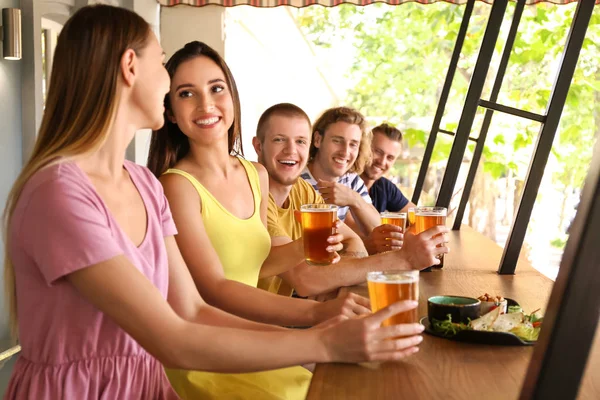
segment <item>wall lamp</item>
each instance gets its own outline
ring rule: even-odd
[[[2,28],[0,31],[0,41],[2,41],[3,53],[3,58],[9,60],[20,60],[22,53],[22,42],[21,19],[21,10],[16,8],[2,8]]]

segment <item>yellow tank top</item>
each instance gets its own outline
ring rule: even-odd
[[[259,177],[256,169],[251,162],[238,158],[245,170],[252,190],[254,205],[254,213],[249,219],[241,219],[232,214],[195,178],[187,172],[177,169],[170,169],[165,172],[180,175],[188,179],[197,191],[200,197],[202,205],[201,210],[202,219],[208,236],[221,261],[226,278],[256,287],[260,270],[264,261],[270,252],[270,236],[261,219],[260,213],[261,203],[261,194]]]
[[[203,185],[191,175],[182,170],[170,169],[165,172],[178,174],[188,179],[198,192],[202,203],[202,217],[205,228],[213,246],[217,252],[223,267],[226,278],[237,281],[256,287],[260,269],[270,250],[270,237],[260,217],[261,192],[258,174],[251,162],[239,158],[240,163],[244,166],[252,190],[254,201],[254,214],[246,220],[238,218],[225,209]],[[187,370],[165,369],[171,384],[181,398],[187,400],[299,400],[305,399],[312,374],[301,366],[292,367],[262,372],[239,374],[226,374]]]

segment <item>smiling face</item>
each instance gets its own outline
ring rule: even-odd
[[[227,141],[228,129],[232,126],[234,118],[234,106],[231,92],[223,71],[213,60],[204,56],[199,56],[180,64],[172,78],[170,96],[171,111],[170,120],[178,125],[179,129],[192,141],[202,145],[209,145],[222,140]]]
[[[264,132],[264,139],[262,143],[255,138],[255,148],[259,157],[259,162],[265,166],[271,180],[286,186],[292,185],[296,182],[305,166],[308,159],[309,146],[310,142],[311,128],[309,121],[302,117],[296,116],[273,115],[269,119]]]
[[[368,179],[375,180],[379,179],[383,174],[387,173],[394,164],[396,160],[399,156],[402,150],[401,142],[390,139],[385,134],[374,132],[372,140],[372,161],[370,165],[365,168],[364,173]]]
[[[319,149],[314,160],[322,169],[326,174],[332,177],[340,177],[348,171],[356,160],[359,152],[362,134],[360,127],[355,124],[340,121],[329,125],[323,135],[317,133],[313,136],[315,141],[314,146]]]

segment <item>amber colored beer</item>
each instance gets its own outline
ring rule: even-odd
[[[388,224],[397,226],[401,228],[403,233],[405,230],[407,217],[406,219],[406,213],[400,213],[384,212],[380,214],[381,218],[381,224]]]
[[[308,264],[315,265],[328,265],[333,261],[335,254],[327,251],[327,247],[330,245],[327,240],[329,236],[335,235],[335,223],[337,219],[338,206],[326,204],[308,204],[301,206],[301,218],[303,233],[304,250],[305,260]]]
[[[407,300],[413,300],[418,301],[419,295],[419,271],[390,271],[388,272],[371,272],[367,274],[367,280],[372,312],[376,312],[396,302]],[[397,314],[387,320],[383,321],[382,326],[389,326],[398,324],[415,323],[419,322],[418,313],[417,308]]]
[[[415,209],[413,208],[409,208],[408,211],[408,222],[410,227],[414,226],[415,222]]]
[[[446,224],[446,219],[447,209],[443,207],[418,207],[415,211],[415,234],[418,234],[436,226]],[[444,264],[444,255],[442,254],[437,258],[440,259],[440,264],[431,266],[435,268],[443,268]],[[438,247],[442,247],[441,243]]]

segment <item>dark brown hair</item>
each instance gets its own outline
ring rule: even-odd
[[[324,138],[326,132],[329,126],[338,122],[345,122],[349,124],[353,124],[359,126],[361,133],[361,140],[357,159],[347,172],[361,174],[365,167],[370,162],[371,156],[371,139],[365,118],[359,111],[348,107],[338,107],[326,110],[317,120],[313,126],[313,134],[309,154],[309,163],[313,161],[317,154],[319,149],[314,145],[315,141],[315,135],[319,134]]]
[[[270,107],[266,110],[263,113],[259,119],[257,126],[257,131],[256,136],[261,143],[264,142],[267,126],[271,117],[276,116],[293,117],[304,118],[307,122],[310,129],[311,123],[309,116],[299,107],[290,103],[280,103]]]
[[[172,79],[181,64],[197,57],[207,57],[216,63],[224,73],[227,85],[231,93],[234,110],[234,120],[232,125],[228,130],[228,149],[230,154],[243,156],[241,141],[241,109],[238,90],[231,72],[224,60],[216,51],[203,42],[195,41],[188,43],[174,54],[168,61],[165,66]],[[165,123],[162,128],[152,133],[147,165],[154,175],[158,177],[168,169],[172,167],[189,152],[189,140],[176,124],[169,120],[167,113],[172,112],[168,93],[164,100],[165,110]]]
[[[140,57],[147,45],[151,30],[149,24],[137,14],[124,8],[100,5],[82,7],[66,22],[58,37],[45,109],[33,152],[15,182],[9,195],[3,217],[5,233],[5,267],[4,271],[5,293],[10,309],[10,323],[13,336],[17,336],[17,327],[14,268],[9,253],[9,243],[13,238],[8,235],[11,218],[24,186],[31,176],[44,167],[66,159],[94,152],[105,143],[114,120],[118,102],[117,92],[121,70],[121,59],[126,50],[131,49]]]
[[[383,123],[372,129],[372,134],[379,133],[383,134],[390,139],[398,142],[402,142],[403,136],[400,130],[394,126],[387,123]]]

